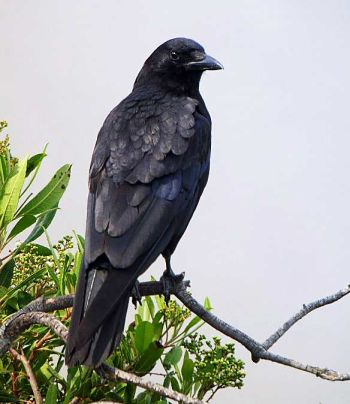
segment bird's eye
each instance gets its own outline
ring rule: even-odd
[[[179,54],[175,51],[171,51],[170,54],[170,58],[173,60],[178,60],[179,58]]]

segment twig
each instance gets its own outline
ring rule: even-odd
[[[205,307],[192,297],[192,295],[186,291],[186,287],[179,282],[174,294],[188,309],[194,313],[208,324],[217,330],[229,337],[240,343],[245,347],[251,352],[253,356],[259,356],[259,354],[265,350],[260,343],[256,341],[245,333],[238,329],[228,324],[212,313],[206,310]]]
[[[217,330],[243,345],[251,352],[253,361],[257,362],[261,359],[277,363],[310,373],[327,380],[336,381],[343,381],[350,380],[350,373],[341,373],[331,369],[308,365],[270,352],[269,348],[280,338],[298,321],[314,310],[337,301],[350,293],[350,285],[330,296],[315,301],[306,305],[296,314],[287,321],[263,343],[258,342],[245,333],[222,320],[206,309],[188,293],[186,289],[189,285],[189,281],[179,281],[172,284],[170,292],[174,295],[189,309],[207,323]],[[13,340],[22,332],[32,324],[38,323],[47,325],[65,341],[67,336],[67,330],[63,324],[54,317],[44,312],[70,308],[73,304],[73,295],[47,299],[41,298],[34,301],[10,318],[0,329],[0,355],[4,354],[10,347]],[[163,293],[163,282],[143,282],[139,286],[140,296],[146,296]]]
[[[99,401],[97,402],[93,402],[89,404],[121,404],[121,402],[103,401]]]
[[[337,371],[331,369],[318,367],[317,366],[307,365],[304,364],[295,360],[290,359],[267,351],[261,354],[260,359],[264,359],[287,366],[307,372],[312,374],[323,379],[331,381],[346,381],[350,380],[350,373],[341,373]]]
[[[12,343],[21,333],[34,324],[40,324],[45,325],[53,330],[59,337],[65,341],[67,337],[68,333],[67,329],[57,318],[52,315],[42,312],[29,312],[23,314],[20,316],[15,315],[13,319],[11,319],[1,327],[0,334],[0,355],[4,354],[5,352],[9,350]]]
[[[98,371],[100,375],[111,381],[115,381],[119,380],[131,383],[150,391],[160,394],[161,396],[169,398],[181,403],[188,404],[204,404],[204,402],[198,399],[187,396],[183,394],[160,385],[133,374],[131,374],[119,369],[113,369],[107,365],[103,364]]]
[[[95,370],[105,378],[113,381],[120,380],[134,384],[138,386],[157,393],[162,396],[170,398],[185,404],[203,404],[204,402],[187,396],[162,386],[162,385],[155,383],[130,373],[118,369],[114,369],[104,364],[102,367]],[[45,325],[48,327],[65,342],[67,341],[68,333],[68,329],[55,317],[47,313],[41,312],[27,312],[15,318],[6,329],[6,339],[9,344],[14,340],[14,338],[34,324],[40,324]]]
[[[274,333],[261,345],[267,350],[275,344],[293,325],[304,317],[311,312],[326,305],[333,303],[350,293],[350,284],[347,287],[341,290],[336,293],[321,299],[315,301],[308,304],[304,304],[302,309],[287,321]]]
[[[74,397],[70,402],[69,404],[79,404],[81,401],[80,397]],[[92,402],[91,404],[93,404]]]
[[[50,331],[49,331],[38,341],[37,342],[36,340],[35,347],[31,353],[30,354],[29,359],[28,357],[29,362],[32,362],[36,356],[37,353],[40,349],[46,342],[52,338],[52,335]]]
[[[30,384],[34,395],[35,401],[36,404],[43,404],[43,400],[41,395],[40,392],[37,381],[35,377],[34,373],[28,360],[24,354],[23,349],[20,355],[15,349],[11,348],[10,347],[10,351],[13,356],[16,360],[21,361],[24,367],[27,374],[28,378]]]
[[[239,342],[251,352],[253,361],[257,362],[261,359],[267,360],[304,371],[315,375],[326,380],[335,381],[345,381],[350,380],[350,373],[341,373],[331,369],[308,365],[303,364],[295,360],[291,359],[269,352],[267,348],[250,337],[246,334],[228,324],[207,310],[199,303],[187,292],[185,287],[179,283],[175,295],[185,306],[200,317],[211,326],[224,334]],[[292,321],[288,328],[284,332],[299,320],[313,310],[336,301],[348,294],[350,291],[346,288],[333,295],[323,299],[320,299],[305,306],[306,310],[301,315],[300,312],[296,315],[298,318]]]

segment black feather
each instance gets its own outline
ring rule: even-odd
[[[196,42],[183,38],[178,38],[167,42],[158,48],[145,63],[135,83],[132,93],[111,111],[100,130],[91,161],[88,199],[85,255],[76,293],[66,352],[66,362],[69,366],[84,364],[93,367],[99,366],[118,344],[122,336],[130,293],[138,276],[148,268],[161,253],[167,258],[173,253],[191,218],[207,181],[209,168],[211,120],[199,91],[199,83],[202,72],[205,68],[192,70],[186,65],[201,54],[205,57],[204,49]],[[181,56],[180,61],[176,64],[168,58],[171,49],[175,49]]]

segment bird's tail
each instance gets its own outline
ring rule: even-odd
[[[103,360],[107,358],[119,343],[122,337],[128,305],[131,290],[135,282],[136,278],[130,277],[129,271],[112,268],[109,263],[106,265],[100,265],[87,270],[83,267],[81,270],[75,297],[71,324],[69,332],[66,350],[66,364],[69,366],[75,366],[81,364],[95,368],[102,364]]]

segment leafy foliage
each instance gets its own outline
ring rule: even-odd
[[[48,184],[35,196],[31,196],[30,189],[45,156],[45,152],[23,159],[13,158],[10,152],[8,137],[0,143],[0,216],[1,250],[26,230],[30,232],[24,242],[20,242],[1,262],[0,275],[0,318],[1,322],[39,296],[52,297],[74,293],[83,255],[84,241],[80,235],[66,236],[54,245],[45,231],[54,217],[60,199],[69,181],[70,166],[66,165],[59,169]],[[144,297],[142,303],[135,312],[134,319],[125,332],[125,336],[118,348],[108,360],[109,365],[140,375],[152,375],[158,383],[193,397],[210,399],[220,388],[232,387],[241,388],[243,384],[243,362],[235,358],[233,344],[222,345],[218,338],[210,340],[197,332],[203,325],[203,321],[172,299],[167,306],[162,296]],[[44,326],[35,325],[22,334],[13,345],[13,349],[24,354],[32,368],[42,396],[47,404],[68,403],[77,398],[81,404],[101,400],[110,400],[127,403],[144,404],[154,403],[167,404],[167,400],[152,392],[142,391],[131,384],[105,381],[90,369],[84,367],[66,368],[64,364],[64,343],[53,333]],[[9,352],[0,359],[0,402],[33,402],[33,392],[23,365]],[[71,315],[71,309],[56,311],[55,316],[68,327]],[[47,246],[33,243],[44,232],[46,236]],[[210,301],[206,299],[205,306],[208,311],[212,309]],[[0,131],[7,125],[0,122]]]
[[[243,384],[243,362],[235,359],[233,344],[223,345],[216,339],[212,342],[196,332],[204,322],[172,299],[167,306],[162,296],[144,297],[141,304],[135,312],[134,321],[130,324],[120,345],[113,355],[108,359],[108,364],[139,375],[154,374],[163,385],[183,393],[200,398],[215,392],[220,388],[231,386],[241,388]],[[30,362],[39,384],[42,395],[50,403],[68,403],[78,396],[84,403],[104,399],[117,400],[127,403],[168,403],[157,394],[148,391],[140,392],[133,386],[125,383],[113,383],[103,380],[90,369],[82,367],[70,368],[65,377],[64,356],[64,343],[44,326],[34,326],[19,338],[14,346],[16,350],[23,348],[24,353]],[[0,315],[3,320],[23,307],[38,296],[57,296],[70,293],[74,290],[82,256],[81,239],[67,236],[50,248],[41,248],[37,245],[29,245],[26,250],[16,255],[11,287],[1,297]],[[0,362],[0,397],[0,401],[18,396],[18,400],[32,400],[32,391],[22,365],[13,361],[11,354],[6,354]],[[55,315],[68,326],[71,310],[56,311]],[[206,308],[210,309],[210,302],[206,299]]]
[[[40,192],[33,196],[31,189],[43,161],[46,156],[46,146],[42,152],[30,157],[25,157],[21,159],[14,157],[11,153],[8,135],[4,140],[0,141],[0,251],[3,251],[6,246],[26,230],[32,228],[32,231],[24,242],[20,244],[12,251],[7,256],[2,258],[2,265],[0,268],[0,279],[4,265],[11,259],[29,243],[34,241],[41,236],[53,219],[58,207],[59,202],[69,182],[71,165],[67,164],[60,168],[49,182]],[[0,121],[0,132],[4,130],[7,126],[6,121]]]

